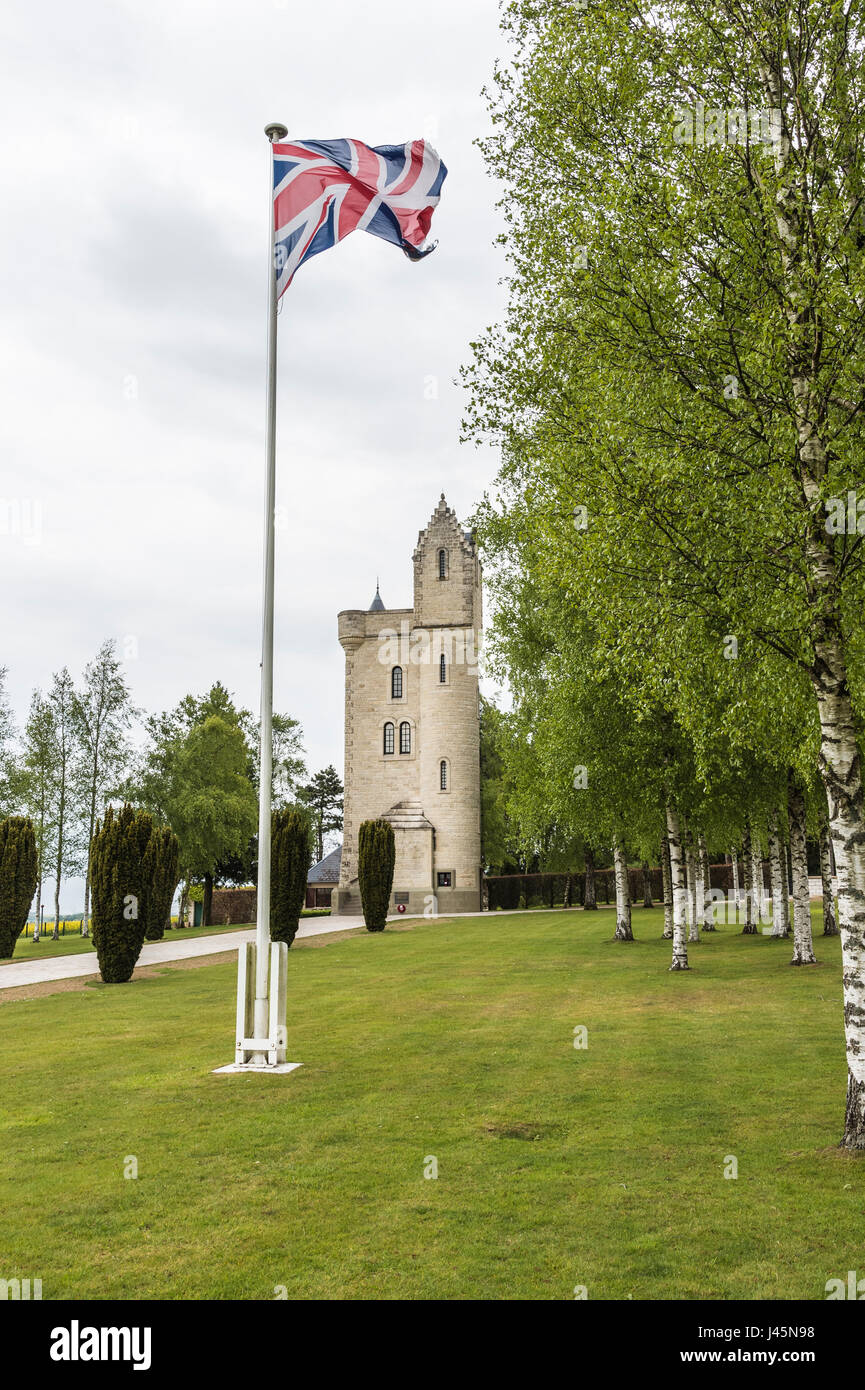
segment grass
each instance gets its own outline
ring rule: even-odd
[[[72,955],[94,950],[92,934],[86,938],[70,933],[55,940],[50,937],[53,927],[49,925],[46,931],[43,927],[43,933],[38,943],[34,943],[32,938],[19,937],[12,958],[0,960],[0,971],[4,965],[35,959]],[[197,937],[216,935],[254,928],[255,923],[237,923],[232,925],[174,929],[165,932],[162,941],[168,943]],[[329,915],[327,910],[306,910],[301,913],[301,918]],[[149,945],[158,943],[144,942]]]
[[[672,975],[659,911],[634,911],[636,943],[613,944],[611,911],[410,922],[382,933],[294,946],[289,957],[289,1056],[305,1065],[287,1078],[211,1075],[232,1056],[235,971],[230,964],[175,970],[122,987],[101,985],[0,1007],[2,1265],[0,1277],[41,1277],[46,1298],[272,1298],[279,1285],[293,1298],[572,1299],[577,1284],[593,1299],[823,1299],[826,1280],[865,1268],[865,1163],[838,1150],[845,1088],[839,941],[816,936],[819,968],[790,969],[791,944],[722,929],[691,948],[692,972]],[[576,1025],[588,1028],[588,1049],[572,1046]],[[123,1164],[134,1154],[139,1177],[126,1181]],[[723,1178],[729,1154],[738,1161],[738,1179]],[[434,1155],[439,1178],[423,1178]]]

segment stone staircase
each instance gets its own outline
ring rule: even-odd
[[[362,916],[362,904],[359,891],[356,887],[352,887],[342,905],[339,914],[333,914],[339,916]]]

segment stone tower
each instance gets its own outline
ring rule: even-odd
[[[361,821],[382,817],[391,821],[395,831],[396,857],[391,912],[403,905],[409,914],[431,909],[434,896],[439,914],[480,909],[480,797],[478,660],[482,621],[481,570],[473,539],[461,527],[443,495],[414,552],[414,595],[411,609],[387,609],[377,591],[369,610],[345,610],[338,615],[339,640],[346,653],[344,838],[339,885],[332,894],[333,913],[358,914],[361,908],[357,877],[357,838]]]

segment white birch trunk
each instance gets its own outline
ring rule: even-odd
[[[616,901],[616,920],[615,939],[630,941],[634,940],[631,923],[631,902],[628,875],[627,861],[623,845],[618,835],[614,842],[614,854]]]
[[[709,896],[711,888],[710,877],[710,869],[705,838],[701,833],[698,839],[700,900],[702,905],[701,916],[703,931],[712,932],[716,931],[711,898]]]
[[[673,939],[673,897],[670,864],[670,853],[668,837],[664,836],[661,843],[661,863],[664,911],[664,921],[663,938],[668,939]]]
[[[737,850],[732,848],[730,855],[732,871],[733,891],[734,913],[738,914],[740,903],[740,889],[739,866]],[[734,915],[734,924],[737,919],[737,915]]]
[[[647,861],[643,861],[642,865],[643,885],[643,907],[647,909],[653,908],[653,904],[651,888],[650,867]]]
[[[827,824],[822,824],[820,832],[820,861],[823,902],[823,936],[832,936],[839,935],[833,893],[832,859],[830,838]]]
[[[791,965],[816,964],[813,948],[807,863],[806,814],[804,795],[801,786],[794,782],[790,787],[789,800],[791,856],[793,874],[793,924],[794,952]]]
[[[587,846],[585,850],[585,880],[583,910],[597,910],[597,901],[594,858],[593,850]]]
[[[669,848],[671,885],[673,908],[673,948],[670,971],[689,970],[686,937],[686,903],[687,895],[684,882],[680,825],[677,811],[672,804],[668,804],[666,809],[667,833]]]
[[[742,934],[756,934],[757,930],[754,919],[754,889],[753,858],[751,848],[750,828],[746,826],[743,836],[744,896],[744,922]]]
[[[829,820],[838,878],[837,912],[842,946],[845,1034],[848,1071],[847,1102],[842,1146],[858,1151],[865,1150],[865,821],[860,756],[856,735],[855,718],[849,693],[840,639],[817,648],[817,662],[814,678],[821,718],[821,769],[829,803]]]
[[[768,921],[768,914],[766,906],[762,853],[762,848],[758,836],[752,833],[751,841],[752,851],[752,871],[754,902],[754,910],[755,930],[759,930],[760,926]]]
[[[790,935],[790,865],[788,845],[782,839],[781,848],[782,886],[782,897],[783,903],[782,912],[785,937]]]
[[[784,918],[784,889],[782,857],[782,838],[777,827],[777,810],[773,810],[769,820],[769,875],[772,882],[772,937],[787,937],[787,924]]]
[[[865,1150],[865,811],[855,717],[849,692],[844,653],[840,635],[815,644],[816,660],[812,678],[817,694],[821,723],[820,767],[828,799],[830,828],[838,878],[837,914],[842,946],[845,1036],[848,1071],[847,1097],[843,1146],[856,1151]]]
[[[698,913],[697,882],[697,869],[694,851],[693,837],[689,829],[685,835],[685,860],[687,880],[687,905],[688,943],[699,943],[700,939],[699,933],[700,917]]]
[[[828,469],[828,453],[820,432],[822,388],[817,387],[812,318],[808,311],[814,292],[809,251],[810,221],[802,207],[797,179],[781,178],[775,201],[775,222],[784,249],[782,263],[788,327],[785,346],[795,407],[800,481],[810,512],[805,537],[813,638],[813,663],[810,675],[817,699],[821,730],[820,767],[829,805],[829,820],[838,876],[838,914],[842,946],[845,1034],[848,1075],[846,1115],[842,1146],[858,1151],[865,1150],[865,806],[856,723],[850,691],[840,599],[841,584],[836,561],[835,538],[826,535],[823,485]],[[770,108],[782,105],[783,85],[777,58],[768,63],[763,73]],[[791,144],[786,132],[775,154],[776,169],[784,176]]]

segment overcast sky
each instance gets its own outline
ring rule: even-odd
[[[441,245],[417,266],[379,239],[358,233],[299,270],[280,315],[275,707],[301,720],[309,769],[343,761],[343,655],[335,634],[338,609],[370,605],[378,573],[387,606],[411,603],[411,552],[442,491],[464,520],[495,472],[495,454],[458,444],[463,392],[453,383],[472,339],[498,316],[502,303],[495,189],[472,142],[489,127],[481,92],[501,47],[496,0],[440,0],[429,6],[350,0],[247,0],[242,4],[164,0],[32,4],[8,0],[0,15],[0,118],[2,125],[0,497],[18,504],[19,533],[0,535],[2,649],[15,715],[23,721],[32,691],[65,664],[77,676],[106,636],[118,639],[136,704],[158,711],[221,678],[244,705],[257,710],[261,593],[265,313],[269,154],[263,126],[280,119],[297,138],[355,137],[377,145],[428,136],[450,169],[432,231]]]

